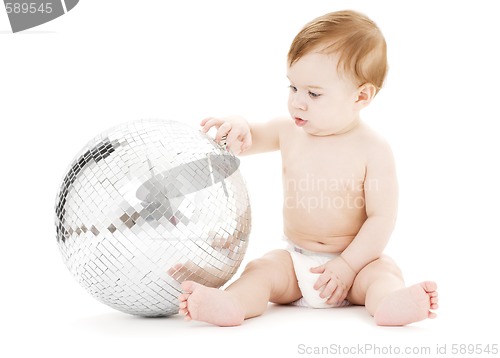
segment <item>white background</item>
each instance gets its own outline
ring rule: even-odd
[[[497,328],[499,321],[499,185],[498,96],[500,55],[497,49],[500,30],[496,1],[171,1],[82,0],[73,10],[58,19],[22,33],[12,34],[6,13],[0,7],[0,201],[0,297],[2,336],[0,356],[104,357],[196,355],[249,356],[262,353],[279,356],[300,356],[299,344],[314,346],[376,344],[382,347],[413,347],[445,345],[450,356],[453,343],[487,344],[499,343]],[[385,87],[362,117],[390,141],[396,157],[401,191],[398,223],[387,251],[401,265],[409,284],[427,279],[438,281],[441,301],[438,319],[400,328],[377,328],[362,307],[326,311],[272,306],[266,314],[235,328],[217,328],[198,323],[185,323],[177,316],[164,319],[141,319],[116,312],[91,298],[76,282],[64,266],[56,244],[52,215],[56,192],[68,163],[83,145],[100,132],[119,123],[144,118],[176,119],[196,126],[203,117],[240,114],[255,122],[287,114],[286,52],[294,36],[305,23],[323,13],[348,8],[364,12],[379,24],[388,41],[390,70]],[[280,155],[276,153],[242,158],[241,169],[247,181],[253,208],[253,228],[250,245],[245,262],[281,245]]]

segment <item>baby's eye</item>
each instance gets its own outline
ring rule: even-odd
[[[295,86],[291,85],[289,87],[292,92],[297,92],[297,88]]]
[[[309,96],[312,98],[317,98],[321,96],[321,94],[319,94],[309,91]]]

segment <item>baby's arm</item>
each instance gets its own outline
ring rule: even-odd
[[[200,123],[203,127],[202,130],[206,132],[213,127],[217,127],[217,132],[214,139],[218,142],[221,141],[224,136],[226,136],[227,148],[232,150],[233,154],[254,154],[272,151],[279,149],[279,137],[280,131],[285,123],[285,118],[279,118],[262,123],[255,123],[249,124],[243,117],[233,116],[232,117],[218,118],[213,117],[205,119]]]
[[[368,157],[364,187],[367,218],[355,238],[339,257],[332,260],[323,265],[312,268],[311,272],[321,274],[314,286],[315,290],[320,290],[320,297],[328,298],[327,304],[338,304],[345,299],[358,272],[369,263],[380,257],[391,235],[396,220],[398,189],[393,156],[389,146],[385,143],[380,143],[377,147],[370,151],[370,159]]]
[[[394,227],[397,214],[398,188],[395,166],[392,152],[388,144],[384,142],[379,142],[376,148],[370,152],[370,156],[367,161],[366,173],[364,186],[365,198],[365,206],[367,218],[356,236],[349,246],[344,250],[341,256],[349,265],[353,270],[357,273],[369,263],[380,257],[388,242]]]

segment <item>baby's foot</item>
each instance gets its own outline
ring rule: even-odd
[[[239,305],[236,299],[230,293],[215,288],[207,287],[192,281],[186,281],[181,284],[184,293],[179,296],[179,314],[184,315],[186,320],[197,320],[221,326],[233,326],[240,325],[244,320],[244,312]]]
[[[378,325],[391,326],[400,326],[423,320],[427,318],[435,318],[436,314],[430,311],[438,308],[438,301],[437,286],[435,282],[427,281],[393,292],[384,298],[374,315],[375,321]]]

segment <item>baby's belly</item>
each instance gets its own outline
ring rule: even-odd
[[[362,192],[356,195],[351,192],[349,195],[332,197],[330,201],[325,199],[321,202],[320,198],[314,196],[306,198],[301,202],[294,199],[293,206],[291,200],[286,200],[291,195],[285,196],[285,200],[283,209],[284,227],[284,233],[290,241],[303,248],[308,250],[322,252],[342,252],[351,242],[357,234],[367,217]]]
[[[285,235],[288,240],[298,247],[303,248],[307,250],[316,252],[339,253],[343,252],[351,242],[355,236],[341,236],[333,237],[321,236],[316,237],[309,235],[303,235],[302,233],[298,233],[285,229]]]

